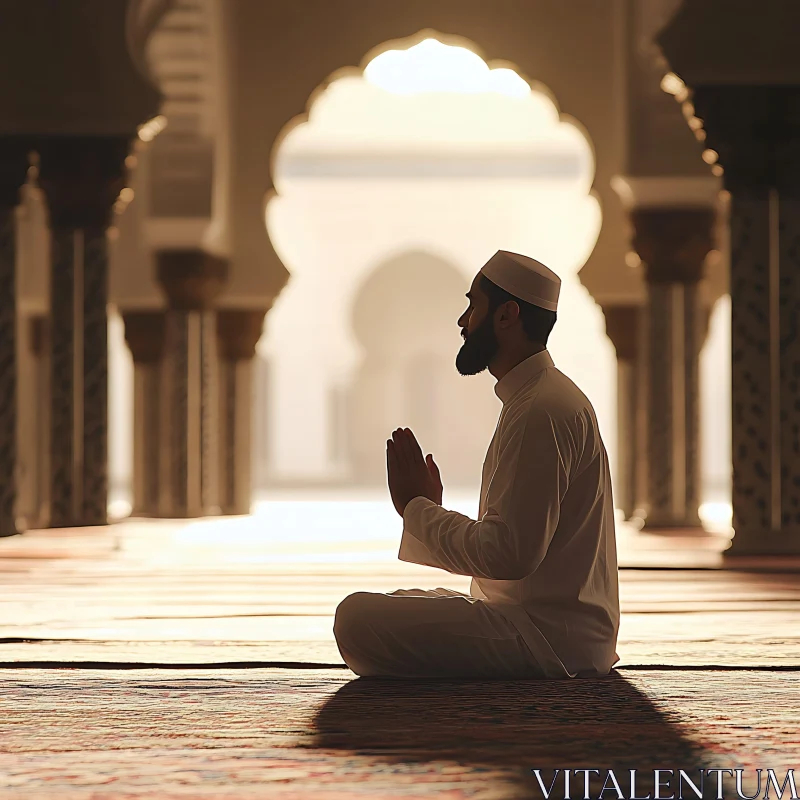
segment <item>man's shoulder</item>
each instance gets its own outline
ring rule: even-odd
[[[588,398],[570,378],[560,371],[549,367],[547,379],[540,381],[528,391],[522,392],[503,412],[503,428],[510,433],[515,430],[519,433],[541,431],[544,424],[557,438],[577,442],[601,441],[599,426],[594,408]]]
[[[583,413],[595,418],[595,410],[589,399],[571,378],[555,367],[549,367],[541,380],[520,398],[519,406],[529,413],[541,413],[546,412],[553,420],[562,420],[566,422],[573,420],[577,414]]]

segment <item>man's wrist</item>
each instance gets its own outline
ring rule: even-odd
[[[421,494],[418,494],[413,497],[405,504],[402,515],[405,520],[406,515],[409,510],[413,511],[413,505],[418,501],[424,500],[430,502],[435,502],[426,496]]]

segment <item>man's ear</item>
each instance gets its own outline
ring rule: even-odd
[[[500,314],[497,321],[504,327],[507,327],[513,325],[519,317],[520,313],[519,305],[514,301],[509,301],[500,305]]]

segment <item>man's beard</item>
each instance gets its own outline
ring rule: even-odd
[[[488,368],[490,363],[496,355],[499,348],[499,343],[494,331],[492,314],[488,314],[475,330],[465,336],[465,343],[458,352],[455,363],[457,371],[464,376],[478,374]]]

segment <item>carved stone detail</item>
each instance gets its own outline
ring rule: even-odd
[[[159,363],[163,357],[165,338],[165,311],[124,311],[122,315],[125,326],[125,338],[132,355],[135,364],[148,364]]]
[[[157,278],[166,295],[171,309],[186,311],[211,309],[224,287],[228,272],[228,261],[198,249],[175,249],[156,252]]]
[[[646,281],[651,284],[662,283],[697,283],[703,276],[703,268],[706,257],[714,246],[713,235],[715,211],[711,209],[642,208],[633,210],[630,214],[634,229],[633,246],[643,263]]]
[[[221,357],[226,360],[235,361],[251,359],[255,354],[255,348],[262,335],[264,319],[267,312],[263,309],[218,309],[217,314],[217,331]]]

